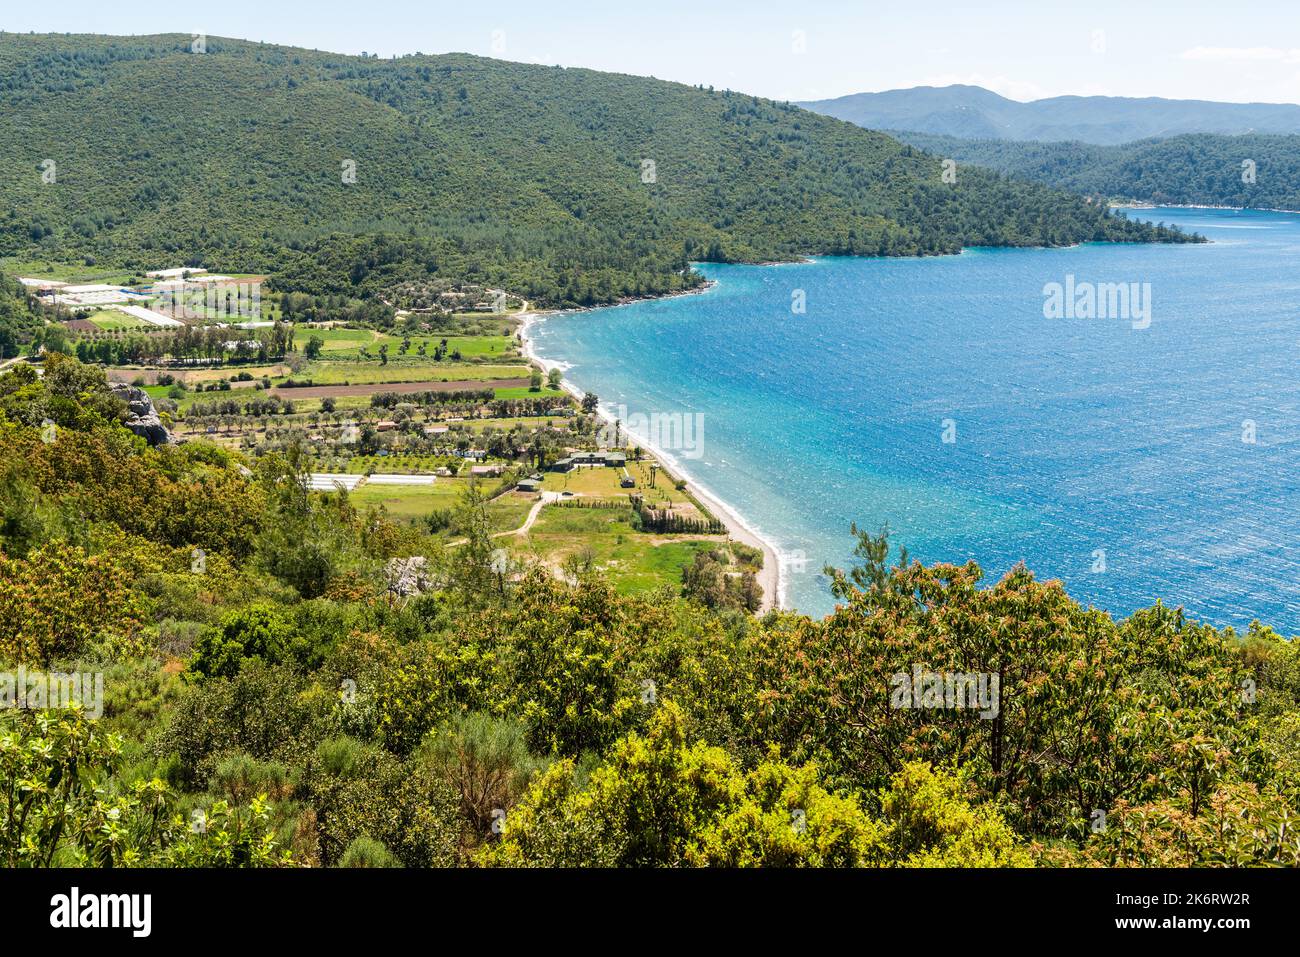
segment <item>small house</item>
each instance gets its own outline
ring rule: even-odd
[[[624,468],[626,464],[626,456],[623,452],[611,451],[577,451],[553,463],[550,469],[560,472],[567,472],[578,466]]]

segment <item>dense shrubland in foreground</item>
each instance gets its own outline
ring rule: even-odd
[[[247,478],[231,454],[200,443],[152,450],[118,423],[120,408],[97,369],[51,354],[42,380],[25,364],[0,377],[0,655],[4,670],[104,671],[104,714],[97,721],[71,709],[0,712],[0,855],[6,865],[796,865],[939,866],[1297,864],[1300,852],[1293,824],[1300,796],[1300,666],[1293,645],[1258,625],[1244,636],[1199,625],[1160,605],[1117,622],[1019,568],[989,588],[976,566],[889,566],[883,539],[861,536],[858,566],[832,577],[842,607],[823,622],[787,612],[757,620],[739,611],[714,612],[674,594],[621,598],[591,570],[572,586],[539,571],[497,567],[475,496],[459,516],[465,539],[429,559],[433,590],[403,602],[386,592],[382,564],[416,547],[410,528],[335,496],[304,493],[295,452],[266,455]],[[891,708],[891,676],[914,670],[997,673],[1002,694],[994,720],[963,710]]]

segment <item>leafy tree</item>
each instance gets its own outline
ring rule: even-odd
[[[501,840],[483,851],[483,863],[513,866],[848,866],[915,865],[1000,866],[1029,863],[1028,854],[994,808],[972,808],[958,796],[959,783],[937,776],[925,765],[909,766],[885,799],[886,819],[872,820],[855,798],[833,795],[820,785],[815,767],[792,768],[771,755],[748,775],[719,748],[687,742],[681,711],[667,700],[657,710],[644,737],[634,733],[616,742],[605,762],[580,786],[571,760],[560,761],[543,774],[506,819]]]
[[[761,605],[762,593],[753,573],[747,570],[741,570],[733,574],[729,564],[723,564],[718,553],[702,551],[695,554],[692,564],[682,569],[683,595],[713,610],[738,609],[748,612],[756,612]]]
[[[278,664],[289,657],[289,647],[294,637],[294,626],[290,618],[274,605],[260,603],[233,611],[226,615],[218,626],[207,629],[197,643],[189,666],[191,673],[202,678],[233,677],[246,659],[257,658],[271,664]]]
[[[143,598],[128,586],[134,574],[129,566],[109,555],[88,556],[82,549],[59,542],[41,546],[23,559],[11,559],[0,553],[0,657],[11,661],[45,664],[57,656],[76,656],[92,643],[114,635],[131,636],[141,625],[144,614]]]
[[[175,809],[175,794],[158,778],[110,790],[101,785],[99,777],[113,773],[122,753],[121,741],[73,707],[15,715],[0,715],[0,790],[8,799],[0,802],[0,856],[8,867],[43,866],[130,866],[243,867],[280,866],[290,862],[267,830],[269,807],[256,797],[246,811],[218,802],[203,815],[186,821]]]
[[[250,659],[231,678],[216,678],[187,686],[168,711],[153,746],[159,757],[175,756],[177,780],[188,788],[206,784],[222,760],[230,754],[243,753],[264,761],[278,761],[288,766],[301,765],[314,740],[328,724],[337,702],[337,691],[308,690],[303,679],[284,666],[275,667]]]
[[[448,785],[423,761],[405,761],[347,739],[331,739],[321,744],[312,764],[309,784],[316,808],[321,862],[327,866],[385,866],[392,859],[407,867],[449,866],[455,863],[458,829],[456,797]],[[372,843],[380,845],[388,854],[380,853]],[[368,863],[361,865],[362,853]]]
[[[541,763],[528,752],[526,737],[526,724],[517,720],[496,718],[482,712],[474,712],[456,718],[438,729],[425,747],[426,758],[452,786],[459,796],[461,817],[468,825],[466,839],[462,843],[462,855],[489,837],[498,813],[508,811],[520,797]]]
[[[294,588],[306,599],[324,595],[331,581],[355,555],[357,547],[357,519],[343,492],[327,502],[313,502],[307,490],[305,454],[296,444],[284,452],[265,455],[258,462],[258,476],[266,496],[267,508],[257,545],[257,561],[265,571]]]
[[[989,804],[971,805],[968,793],[968,774],[942,775],[923,762],[909,762],[891,779],[890,788],[881,797],[881,811],[889,826],[885,841],[889,847],[888,855],[895,864],[908,867],[1027,867],[1032,863],[1028,849],[995,806]]]
[[[1091,812],[1174,783],[1202,796],[1255,749],[1253,730],[1239,725],[1242,671],[1231,639],[1161,606],[1139,612],[1119,627],[1104,613],[1079,607],[1055,582],[1040,583],[1019,567],[990,589],[977,588],[982,574],[977,565],[924,567],[915,563],[882,576],[865,572],[871,590],[860,591],[840,575],[835,581],[847,603],[820,629],[799,625],[772,636],[761,667],[775,693],[771,733],[800,756],[818,756],[843,781],[881,783],[909,760],[974,766],[988,798],[1011,798],[1014,823],[1033,832],[1054,828],[1083,836]],[[899,677],[909,678],[918,672],[980,676],[997,697],[976,707],[914,707],[896,700]]]
[[[1121,801],[1107,814],[1103,825],[1078,849],[1059,845],[1041,849],[1040,860],[1047,865],[1098,867],[1193,867],[1300,866],[1300,846],[1296,839],[1297,813],[1294,806],[1245,782],[1225,784],[1199,800],[1200,808],[1193,814],[1191,796],[1184,792],[1172,798],[1136,805]]]

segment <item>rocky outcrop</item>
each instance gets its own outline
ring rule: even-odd
[[[433,586],[426,558],[422,556],[413,556],[408,558],[394,558],[387,563],[385,568],[389,591],[400,597],[407,597],[421,593]]]
[[[170,442],[170,435],[162,423],[150,397],[143,389],[123,383],[113,382],[110,386],[115,395],[126,402],[128,407],[128,416],[123,424],[136,434],[144,437],[151,447]]]

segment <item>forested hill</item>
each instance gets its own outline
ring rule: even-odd
[[[901,131],[892,135],[936,155],[1095,196],[1160,203],[1300,210],[1300,136],[1229,136],[1198,134],[1105,147],[1076,142],[1039,143],[967,139]]]
[[[15,281],[0,273],[0,360],[11,358],[18,355],[20,342],[29,340],[34,332],[42,326],[42,321],[29,305],[27,292]]]
[[[0,34],[0,255],[86,260],[138,269],[187,263],[231,271],[270,271],[285,285],[318,292],[374,293],[388,283],[433,275],[511,288],[542,304],[583,304],[675,289],[698,280],[684,270],[688,259],[775,260],[807,253],[922,254],[954,252],[964,245],[1034,245],[1096,240],[1178,239],[1123,220],[1063,192],[972,171],[953,185],[941,182],[939,161],[877,133],[752,96],[594,71],[517,64],[456,54],[379,60],[213,38],[197,53],[188,34],[127,38]],[[355,182],[345,182],[346,161],[355,161]]]

